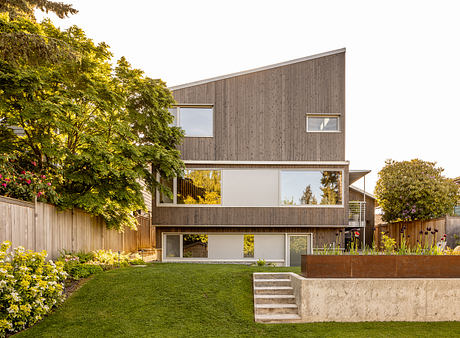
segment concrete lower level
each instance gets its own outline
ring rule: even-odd
[[[410,278],[400,279],[361,278],[353,279],[323,278],[305,278],[291,272],[291,283],[302,322],[326,322],[330,321],[345,322],[380,321],[460,321],[460,278],[436,279],[414,279]]]

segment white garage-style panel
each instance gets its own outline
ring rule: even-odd
[[[279,171],[268,169],[257,169],[233,170],[222,170],[222,201],[224,206],[279,206]]]
[[[243,259],[243,235],[208,235],[208,258],[213,259]]]
[[[254,255],[256,259],[275,260],[284,260],[285,254],[285,235],[260,235],[254,234]]]

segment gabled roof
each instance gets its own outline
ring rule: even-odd
[[[229,74],[192,82],[175,86],[169,87],[170,90],[176,90],[189,87],[229,78],[248,74],[288,65],[306,61],[328,56],[343,53],[347,50],[344,48],[340,49],[334,50],[322,53],[312,55],[275,64],[265,66],[244,71]]]

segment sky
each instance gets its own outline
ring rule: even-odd
[[[145,71],[147,76],[162,79],[171,86],[263,66],[346,47],[346,159],[350,161],[350,169],[369,169],[373,171],[366,177],[366,191],[373,192],[378,173],[387,159],[408,160],[415,158],[437,162],[447,177],[460,177],[460,90],[459,1],[352,1],[293,1],[247,0],[217,1],[97,0],[63,1],[72,4],[80,13],[63,20],[49,14],[53,22],[63,28],[76,24],[97,42],[104,41],[110,45],[115,58],[125,56],[132,65]],[[362,189],[363,179],[355,184]]]

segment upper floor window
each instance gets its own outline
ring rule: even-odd
[[[159,200],[161,204],[193,204],[216,205],[221,205],[221,170],[199,170],[189,169],[184,171],[184,176],[172,179],[162,181],[173,193],[173,199],[169,198],[165,193],[159,193]]]
[[[281,205],[341,205],[343,200],[342,197],[342,171],[310,170],[281,170],[280,176]]]
[[[213,137],[213,110],[212,106],[177,106],[169,109],[171,114],[175,117],[174,125],[178,126],[184,129],[186,137]]]
[[[307,132],[339,132],[339,116],[325,116],[311,115],[307,115],[307,127],[306,125]]]

